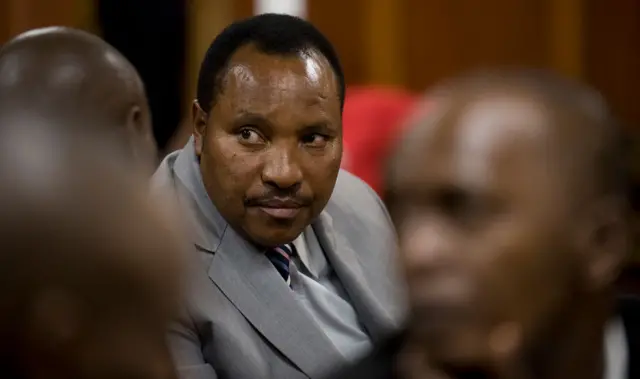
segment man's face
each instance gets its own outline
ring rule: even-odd
[[[442,99],[424,124],[412,131],[394,165],[389,184],[389,208],[399,233],[401,256],[407,277],[414,315],[413,322],[417,337],[435,360],[471,364],[486,358],[493,329],[505,322],[517,326],[519,339],[534,338],[560,312],[569,304],[572,297],[582,286],[582,278],[570,231],[571,212],[563,179],[557,168],[548,113],[539,105],[525,97],[495,95],[471,101],[454,98]]]
[[[330,65],[325,58],[313,51],[304,54],[288,56],[265,55],[250,45],[239,49],[230,60],[222,88],[209,115],[204,114],[198,106],[194,106],[195,147],[200,160],[201,173],[209,196],[220,213],[234,229],[261,246],[273,246],[289,242],[296,238],[323,209],[331,196],[339,169],[342,151],[341,111],[337,81]]]

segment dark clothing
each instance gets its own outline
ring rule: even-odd
[[[400,335],[391,339],[385,344],[380,346],[376,349],[368,356],[354,365],[326,378],[328,379],[403,379],[397,374],[395,365],[397,356],[402,346],[404,337]],[[635,297],[622,297],[619,302],[617,311],[622,319],[624,325],[628,347],[628,379],[636,379],[640,378],[640,299]]]
[[[176,131],[182,119],[183,76],[185,61],[187,3],[183,0],[100,0],[97,4],[99,21],[104,39],[122,53],[133,65],[139,73],[145,86],[152,116],[154,134],[159,150],[163,152],[167,144]]]
[[[618,305],[618,313],[622,318],[625,329],[628,348],[628,378],[640,378],[640,298],[628,296],[621,299]]]
[[[402,346],[404,338],[404,333],[389,339],[385,344],[378,347],[370,354],[354,365],[342,370],[338,373],[327,377],[327,379],[402,379],[396,372],[396,357]]]

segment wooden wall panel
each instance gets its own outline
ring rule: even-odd
[[[406,38],[403,27],[407,10],[405,1],[394,0],[370,0],[361,13],[364,17],[362,24],[364,40],[362,44],[363,57],[366,61],[366,82],[372,82],[387,85],[404,85],[407,79],[406,64],[406,46],[410,41]]]
[[[636,104],[636,89],[640,87],[640,1],[625,0],[614,3],[597,0],[492,0],[482,1],[426,0],[308,0],[309,20],[321,29],[335,45],[342,59],[348,84],[397,84],[416,90],[422,90],[442,79],[470,69],[497,66],[519,66],[548,68],[594,84],[602,91],[626,119],[640,124],[640,108]],[[253,14],[253,0],[234,0],[233,18],[243,18]]]
[[[367,36],[364,32],[365,23],[363,14],[366,14],[366,9],[371,5],[369,0],[307,0],[308,20],[321,30],[331,41],[336,49],[341,59],[346,78],[349,83],[364,83],[368,81],[369,67],[365,59],[366,52]],[[234,7],[234,13],[235,19],[250,17],[253,13],[253,0],[235,0]]]
[[[253,0],[235,0],[233,5],[234,19],[242,19],[247,18],[253,16],[254,12],[254,7]]]
[[[235,5],[234,0],[191,0],[188,6],[188,17],[186,70],[184,92],[184,116],[183,121],[171,142],[168,144],[167,152],[183,147],[191,134],[190,112],[192,103],[195,97],[199,71],[202,60],[210,44],[217,34],[235,18]]]
[[[471,69],[495,66],[546,66],[548,62],[549,21],[548,0],[501,0],[481,1],[421,0],[404,0],[408,3],[406,15],[406,37],[411,42],[408,47],[407,70],[411,78],[407,83],[413,89],[422,90],[440,79]]]
[[[0,46],[11,38],[11,29],[8,20],[10,10],[9,6],[10,4],[8,0],[2,0],[0,3]]]
[[[347,83],[358,84],[369,82],[369,68],[366,54],[366,36],[364,32],[364,27],[363,9],[368,6],[370,0],[308,0],[308,19],[325,34],[335,47],[342,63]]]
[[[584,52],[585,40],[585,8],[583,0],[555,0],[549,2],[550,30],[548,34],[550,47],[550,66],[559,72],[576,79],[580,79],[584,77],[585,64],[584,60],[585,56]]]
[[[491,66],[516,65],[547,67],[590,82],[600,89],[626,119],[635,124],[640,123],[640,109],[637,105],[636,92],[640,85],[640,1],[627,0],[612,3],[598,0],[493,0],[481,1],[419,0],[307,0],[310,21],[320,28],[335,45],[343,63],[348,84],[378,83],[403,85],[416,90],[422,90],[441,79],[472,68]],[[91,29],[93,25],[91,0],[1,0],[0,5],[0,43],[30,28],[52,25],[65,25]],[[219,30],[234,19],[253,15],[253,0],[191,0],[190,5],[192,9],[187,91],[192,94],[195,73],[204,48]]]
[[[188,47],[187,60],[186,90],[187,96],[184,97],[187,99],[186,110],[190,109],[191,103],[195,95],[196,84],[201,62],[209,46],[217,34],[226,26],[234,20],[234,0],[192,0],[189,5],[188,12],[189,21],[187,24],[189,29],[187,33],[188,39],[187,43]]]
[[[94,28],[93,6],[92,1],[84,0],[1,0],[0,13],[0,25],[2,25],[2,29],[0,29],[0,43],[4,43],[15,35],[34,28],[57,25],[68,26],[90,30]]]
[[[585,0],[588,4],[586,12],[585,40],[586,38],[585,53],[586,79],[600,89],[622,117],[636,128],[640,126],[640,109],[638,97],[638,92],[640,88],[640,2],[632,0],[617,1],[613,3],[605,1],[591,0]]]

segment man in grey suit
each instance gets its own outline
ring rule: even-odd
[[[385,208],[374,192],[362,181],[339,169],[342,152],[341,116],[344,97],[344,76],[334,49],[320,32],[303,20],[285,15],[265,14],[231,24],[212,42],[200,69],[197,98],[193,106],[193,136],[184,149],[167,156],[153,179],[153,189],[173,193],[180,208],[188,213],[196,260],[187,293],[183,315],[170,331],[169,339],[180,377],[208,379],[316,378],[369,352],[371,345],[394,332],[404,319],[404,297],[396,279],[394,255],[396,237]]]

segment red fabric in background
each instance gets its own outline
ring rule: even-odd
[[[396,139],[400,134],[403,122],[415,105],[419,97],[409,92],[399,89],[380,87],[352,87],[347,89],[343,114],[343,132],[344,150],[342,167],[362,179],[373,188],[376,192],[381,193],[382,179],[384,166]]]

